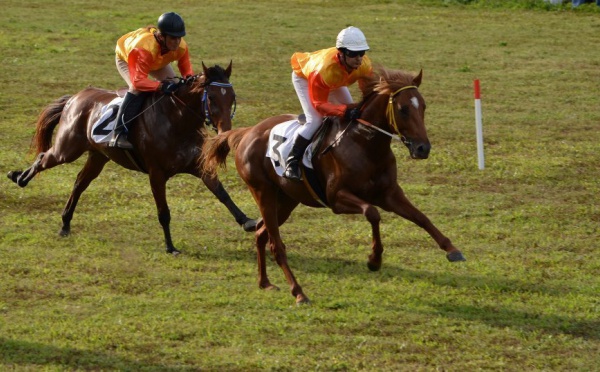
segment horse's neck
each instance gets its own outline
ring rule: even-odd
[[[179,130],[186,130],[187,127],[191,128],[190,135],[194,135],[199,127],[204,125],[204,113],[201,101],[202,93],[191,93],[188,91],[182,91],[178,95],[173,97],[166,95],[154,97],[152,102],[155,106],[154,111],[155,125],[162,126],[166,125],[165,116],[171,128],[182,128]],[[153,110],[149,106],[148,109]]]
[[[331,126],[332,130],[330,140],[332,144],[341,146],[345,148],[352,148],[352,152],[363,154],[364,157],[379,157],[391,150],[391,137],[388,136],[378,131],[372,127],[356,121],[350,124],[339,119],[334,121],[334,125]]]
[[[382,132],[380,132],[378,137],[384,137],[391,141],[391,136],[388,136],[385,132],[393,134],[389,123],[386,112],[387,107],[388,97],[384,95],[374,95],[371,99],[366,101],[363,105],[363,114],[360,118],[368,124],[363,125],[367,127],[371,126],[379,128]],[[373,128],[369,128],[370,131],[377,132],[377,129]]]

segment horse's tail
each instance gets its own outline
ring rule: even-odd
[[[47,150],[51,147],[53,132],[60,120],[62,113],[67,102],[71,97],[70,95],[66,95],[61,97],[50,104],[46,107],[44,109],[39,116],[36,125],[36,131],[31,144],[32,151],[35,151],[36,155]]]
[[[202,149],[202,155],[200,159],[200,166],[203,172],[209,174],[216,174],[219,167],[225,170],[226,164],[226,159],[231,149],[235,150],[242,139],[251,127],[247,127],[245,128],[239,128],[224,132],[211,138],[207,138],[204,143]]]

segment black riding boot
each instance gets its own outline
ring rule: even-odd
[[[125,149],[132,149],[133,145],[128,140],[126,136],[130,126],[133,122],[135,117],[140,111],[144,102],[145,94],[141,93],[137,95],[130,92],[127,92],[117,114],[117,120],[113,134],[108,146],[109,147],[115,147]]]
[[[286,161],[287,166],[284,175],[285,178],[292,179],[301,180],[301,175],[300,164],[302,160],[303,155],[306,149],[310,142],[311,141],[299,135],[295,138],[293,146],[289,155]]]

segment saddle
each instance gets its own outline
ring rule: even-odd
[[[325,117],[322,124],[312,138],[306,150],[301,163],[301,168],[303,175],[303,182],[315,200],[324,206],[328,206],[324,190],[322,188],[312,165],[312,159],[329,151],[336,144],[330,144],[320,155],[319,152],[326,134],[329,132],[333,118]],[[270,158],[277,175],[282,176],[286,166],[285,162],[291,149],[291,139],[294,137],[297,130],[306,120],[305,115],[299,115],[297,119],[278,124],[271,131],[269,138],[269,143],[266,156]]]

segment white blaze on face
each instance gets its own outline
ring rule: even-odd
[[[412,105],[417,109],[419,108],[419,103],[417,98],[416,97],[412,97],[411,100]]]
[[[227,93],[226,92],[225,88],[221,88],[221,92],[223,96]]]

